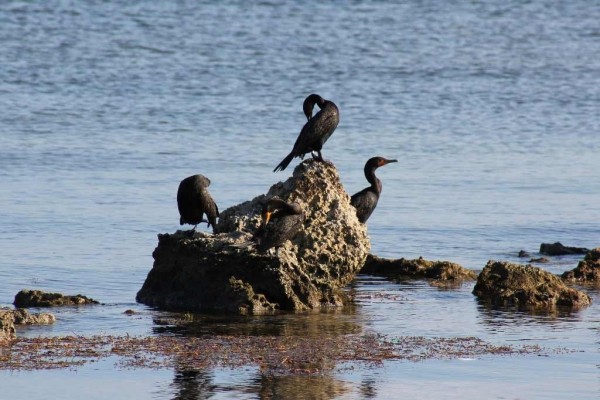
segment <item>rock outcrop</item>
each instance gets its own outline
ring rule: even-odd
[[[158,235],[159,243],[153,254],[154,264],[136,298],[138,302],[164,309],[196,311],[205,310],[219,310],[242,313],[259,313],[277,310],[303,310],[343,305],[342,288],[350,282],[363,265],[370,248],[365,226],[359,223],[349,197],[341,183],[336,169],[331,164],[307,160],[296,167],[292,177],[271,187],[268,193],[223,211],[216,229],[217,235],[187,231]],[[259,224],[261,208],[265,201],[274,196],[300,204],[305,214],[304,226],[293,240],[285,242],[281,247],[260,253],[248,243]]]
[[[21,309],[14,309],[2,308],[0,311],[0,342],[14,339],[16,336],[16,332],[15,325],[36,324],[51,324],[55,322],[55,318],[54,315],[45,313],[35,314],[30,314],[27,310]]]
[[[479,275],[472,293],[481,299],[493,305],[506,306],[514,306],[526,308],[547,308],[557,306],[565,306],[577,308],[591,304],[591,298],[585,293],[569,287],[557,276],[551,273],[530,265],[513,264],[508,262],[490,260]]]
[[[422,258],[412,260],[408,260],[403,258],[397,259],[387,259],[369,254],[365,263],[360,272],[365,274],[389,277],[401,277],[417,279],[430,279],[438,281],[454,281],[475,280],[478,276],[474,271],[464,268],[458,264],[446,261],[429,261]]]
[[[14,324],[14,313],[13,315],[14,310],[0,309],[0,343],[5,341],[14,339],[16,336],[16,332]]]
[[[593,283],[595,284],[600,283],[600,247],[592,250],[585,256],[584,260],[580,261],[578,265],[575,269],[563,273],[561,277],[567,282],[576,283]]]
[[[527,251],[523,250],[520,250],[518,253],[518,257],[523,258],[530,257],[530,255]]]
[[[67,306],[93,304],[98,304],[100,302],[79,294],[75,295],[65,295],[58,293],[50,293],[37,290],[32,290],[24,289],[18,292],[13,303],[17,307],[25,308],[32,307],[44,307]]]
[[[584,254],[588,253],[590,250],[586,248],[572,247],[562,245],[559,241],[554,243],[541,243],[539,252],[546,255],[553,256],[563,255]]]

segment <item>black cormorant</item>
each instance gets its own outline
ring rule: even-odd
[[[377,168],[392,162],[398,162],[395,159],[389,160],[382,157],[372,157],[366,163],[364,169],[364,173],[367,180],[372,185],[351,196],[351,203],[356,209],[357,217],[361,223],[365,223],[368,219],[377,205],[382,189],[382,183],[375,175],[375,171]]]
[[[310,152],[313,158],[323,162],[321,151],[323,145],[333,133],[339,122],[339,111],[336,105],[332,101],[326,100],[317,94],[311,94],[304,100],[303,109],[305,115],[308,121],[303,127],[296,141],[292,150],[273,171],[284,170],[295,156],[303,159],[305,154]],[[312,113],[315,104],[319,106],[320,110],[313,118]],[[313,152],[317,152],[318,156],[316,158]]]
[[[253,237],[256,247],[261,253],[273,247],[281,246],[285,241],[293,239],[302,226],[305,218],[304,213],[300,205],[294,202],[286,202],[278,198],[270,198],[263,207],[262,212],[262,223],[256,232]]]
[[[219,217],[219,212],[216,204],[207,189],[211,182],[207,177],[197,174],[186,178],[180,182],[177,194],[177,202],[180,215],[180,226],[186,223],[194,225],[194,230],[198,224],[202,222],[207,222],[208,227],[212,226],[214,231],[217,217]],[[203,214],[206,214],[207,220],[202,219]]]

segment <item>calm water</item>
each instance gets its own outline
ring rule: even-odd
[[[21,330],[21,336],[112,333],[156,334],[155,313],[133,302],[150,268],[157,234],[179,229],[175,195],[180,179],[199,172],[212,178],[211,192],[222,210],[267,191],[270,185],[289,176],[292,169],[274,175],[271,171],[290,150],[304,120],[300,104],[313,91],[335,101],[341,110],[341,123],[324,148],[324,156],[335,163],[350,194],[366,186],[362,170],[365,161],[375,154],[400,160],[378,171],[385,190],[369,225],[373,253],[383,256],[450,260],[480,270],[489,258],[515,261],[520,248],[535,253],[542,241],[592,248],[600,245],[600,141],[600,1],[546,2],[302,2],[136,2],[55,0],[42,2],[10,1],[0,2],[0,304],[8,306],[23,287],[88,295],[107,304],[101,307],[57,310],[58,324]],[[1,373],[0,380],[13,398],[63,397],[66,385],[77,398],[267,398],[267,392],[292,397],[296,387],[322,387],[312,398],[482,398],[600,398],[600,293],[591,290],[595,303],[584,311],[547,316],[485,310],[476,303],[469,283],[459,290],[436,290],[421,282],[398,284],[362,276],[355,284],[358,308],[336,316],[298,316],[253,322],[283,324],[299,335],[310,324],[353,322],[359,329],[393,335],[478,336],[493,343],[533,343],[576,350],[562,355],[390,363],[378,369],[342,369],[328,376],[266,379],[253,369],[207,371],[191,378],[180,371],[114,371],[111,360],[73,371]],[[556,273],[575,267],[578,257],[563,257],[543,266]],[[208,333],[221,324],[207,318],[204,325]],[[121,314],[128,307],[142,312],[134,318]]]

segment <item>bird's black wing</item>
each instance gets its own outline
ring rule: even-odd
[[[377,194],[373,191],[371,187],[368,187],[351,196],[351,205],[355,207],[357,211],[357,217],[361,223],[365,223],[368,219],[375,208],[377,204],[378,200]]]
[[[304,214],[298,215],[290,215],[277,219],[270,223],[265,227],[261,227],[255,235],[254,239],[257,245],[259,251],[263,252],[271,248],[280,246],[288,240],[293,239],[301,228],[304,221]]]

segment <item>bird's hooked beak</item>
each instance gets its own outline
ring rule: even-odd
[[[262,216],[263,218],[263,225],[266,226],[271,218],[272,212],[267,210],[268,211],[263,212]]]
[[[390,163],[399,162],[396,159],[383,159],[379,161],[379,166],[382,166]]]

